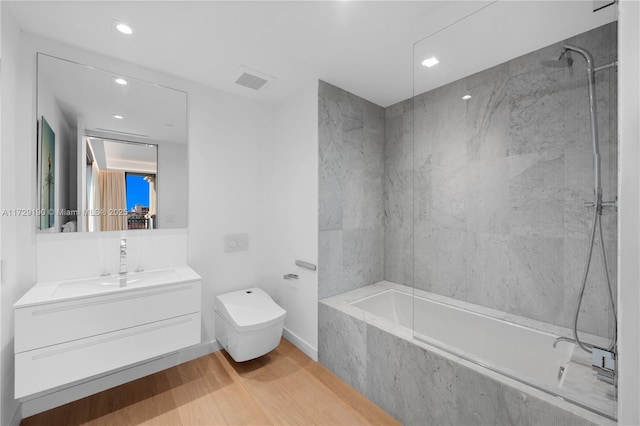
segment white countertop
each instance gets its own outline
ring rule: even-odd
[[[79,299],[101,295],[134,291],[145,288],[197,281],[202,278],[189,266],[182,266],[137,272],[126,273],[126,286],[121,286],[120,277],[117,273],[107,276],[88,277],[70,280],[37,283],[13,305],[15,309],[37,305]]]

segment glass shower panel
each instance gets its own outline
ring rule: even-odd
[[[411,187],[413,194],[413,235],[414,337],[531,387],[562,398],[613,420],[616,415],[616,386],[599,379],[591,368],[591,355],[575,343],[574,324],[580,298],[577,333],[587,350],[593,345],[615,352],[615,310],[610,299],[615,300],[617,245],[617,64],[617,10],[614,5],[594,12],[591,1],[478,3],[478,10],[414,44],[414,97],[389,109],[403,112],[405,132],[413,138]],[[603,225],[596,229],[583,298],[580,294],[595,216]],[[593,56],[593,104],[590,100],[587,57]],[[594,166],[594,147],[598,146],[601,177],[599,186]],[[608,263],[608,275],[603,266],[603,250]],[[592,104],[596,126],[591,126]],[[602,187],[600,205],[596,188]],[[597,128],[596,144],[591,129]]]

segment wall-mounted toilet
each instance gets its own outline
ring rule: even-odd
[[[236,362],[246,361],[264,355],[277,347],[281,339],[286,311],[274,302],[268,294],[259,288],[252,288],[228,293],[217,296],[215,302],[215,334],[217,340]]]

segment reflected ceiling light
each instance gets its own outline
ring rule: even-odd
[[[118,78],[114,78],[114,82],[117,84],[122,85],[126,85],[128,84],[127,80],[126,80],[122,78],[116,77]]]
[[[437,58],[433,57],[425,59],[421,62],[421,64],[426,67],[431,67],[439,63],[439,61]]]
[[[471,99],[472,96],[470,95],[465,95],[461,98],[464,100],[468,100]]]
[[[116,21],[114,21],[114,25],[117,30],[121,33],[127,35],[132,35],[134,31],[132,27],[122,22]]]
[[[113,114],[113,118],[120,119],[124,119],[124,116],[116,114]]]

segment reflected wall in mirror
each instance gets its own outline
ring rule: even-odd
[[[38,72],[37,109],[39,127],[38,152],[38,205],[42,208],[46,203],[48,211],[36,221],[39,232],[107,231],[139,229],[185,228],[187,218],[187,168],[186,93],[123,75],[39,53],[37,57]],[[43,171],[46,148],[51,147],[51,175],[49,180]],[[42,127],[45,122],[56,142],[45,146]]]

